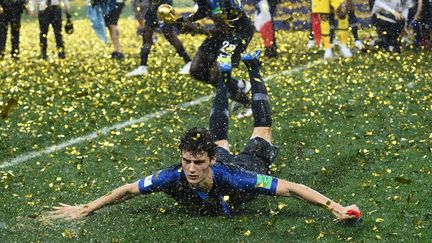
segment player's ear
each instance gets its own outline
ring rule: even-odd
[[[210,158],[210,164],[213,165],[216,163],[216,155],[211,157]]]

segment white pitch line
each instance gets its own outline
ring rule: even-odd
[[[154,118],[158,118],[163,116],[169,113],[169,110],[165,109],[157,112],[151,113],[139,118],[126,121],[119,123],[109,127],[105,127],[89,134],[80,137],[74,138],[65,142],[56,145],[52,145],[45,148],[41,150],[27,153],[20,155],[14,158],[5,160],[1,165],[0,163],[0,169],[16,165],[34,158],[41,156],[45,154],[50,154],[57,151],[61,150],[67,147],[87,141],[92,140],[100,136],[105,136],[110,132],[114,130],[119,130],[129,126],[149,120]],[[324,61],[318,61],[301,66],[276,74],[266,77],[265,80],[273,79],[275,77],[280,75],[285,76],[310,68],[323,62]],[[210,100],[214,96],[213,95],[204,96],[189,102],[182,103],[172,108],[175,109],[184,108],[197,105]]]

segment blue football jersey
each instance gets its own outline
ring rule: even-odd
[[[139,189],[142,194],[148,194],[154,192],[164,192],[173,198],[181,204],[186,206],[199,213],[210,214],[223,214],[230,217],[231,213],[237,211],[242,204],[253,199],[260,194],[275,195],[278,179],[270,176],[247,171],[235,165],[218,161],[212,166],[213,176],[213,186],[209,193],[205,193],[191,187],[187,181],[186,177],[180,164],[175,165],[157,172],[138,181]]]

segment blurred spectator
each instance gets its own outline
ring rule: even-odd
[[[104,19],[105,23],[108,28],[110,35],[110,37],[114,47],[114,51],[112,54],[112,58],[115,59],[123,59],[124,57],[121,46],[119,41],[119,37],[118,22],[120,15],[125,5],[124,1],[122,0],[108,0],[109,4],[108,3],[109,7],[108,13],[104,16]],[[115,3],[112,2],[115,1]]]
[[[256,7],[254,24],[256,28],[260,33],[264,43],[265,51],[265,55],[268,57],[277,57],[278,53],[277,54],[277,49],[275,31],[274,22],[273,17],[275,16],[277,4],[279,3],[279,0],[258,0],[255,5]]]
[[[351,50],[347,47],[348,39],[348,31],[349,27],[348,24],[347,11],[353,3],[349,0],[312,0],[312,14],[318,14],[320,19],[321,38],[325,50],[324,59],[333,58],[333,54],[331,46],[330,27],[330,14],[332,9],[335,14],[335,18],[337,21],[337,26],[336,30],[339,42],[339,49],[344,57],[351,57],[352,55]]]
[[[414,7],[410,9],[408,17],[408,21],[411,25],[414,31],[415,38],[414,45],[417,47],[422,47],[426,49],[431,49],[432,47],[430,40],[430,31],[432,19],[431,13],[430,4],[429,0],[417,0]]]
[[[65,59],[64,43],[62,37],[62,11],[60,6],[62,1],[64,8],[64,10],[67,15],[69,14],[69,0],[30,0],[30,14],[35,17],[35,9],[39,10],[38,11],[38,17],[40,29],[40,38],[41,56],[42,60],[47,58],[47,37],[49,25],[52,25],[54,32],[57,47],[58,51],[58,58]]]
[[[378,39],[375,44],[381,49],[389,51],[400,52],[400,36],[405,24],[408,17],[408,13],[409,9],[413,7],[414,3],[410,0],[376,0],[372,9],[372,13],[376,16],[375,24],[378,35]]]
[[[8,28],[9,24],[11,28],[11,54],[13,58],[18,58],[19,52],[20,35],[21,19],[21,15],[24,9],[25,0],[0,0],[0,60],[4,58],[7,36]]]
[[[348,13],[348,18],[349,26],[354,39],[354,45],[357,49],[361,50],[365,48],[362,41],[359,36],[358,31],[358,20],[356,15],[355,14],[355,5],[351,4],[349,9],[347,9]],[[338,41],[334,42],[335,34],[335,16],[333,12],[330,15],[330,35],[331,43],[334,44],[340,44]],[[314,35],[312,28],[312,24],[311,23],[309,30],[309,40],[307,46],[310,49],[316,46]]]

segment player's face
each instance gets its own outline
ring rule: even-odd
[[[207,152],[202,153],[193,155],[190,151],[182,151],[182,167],[185,173],[188,182],[191,184],[197,185],[204,182],[210,178],[211,180],[211,166],[215,161],[215,159],[208,156]]]

